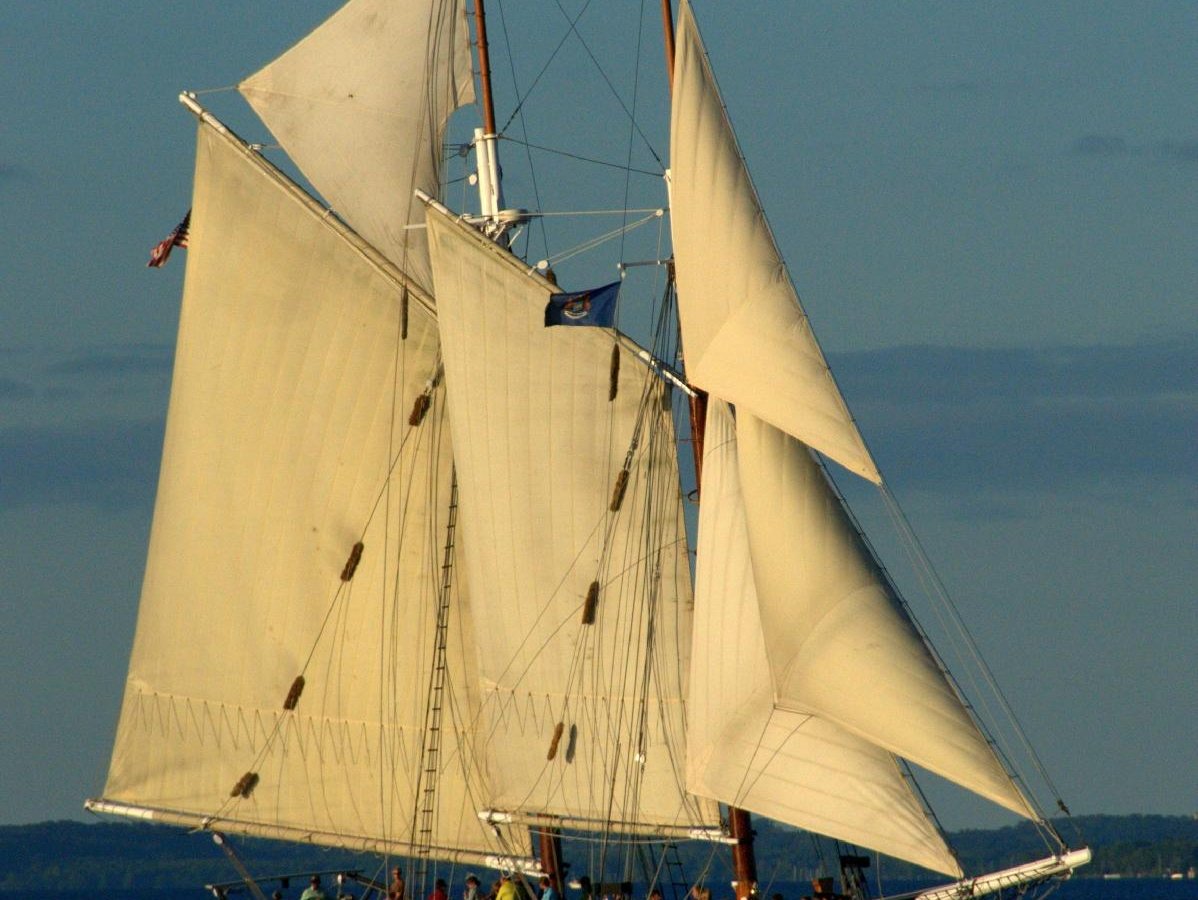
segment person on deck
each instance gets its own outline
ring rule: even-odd
[[[553,886],[551,879],[547,875],[543,875],[540,879],[540,900],[560,900],[559,892]]]
[[[463,891],[462,900],[483,900],[479,895],[480,880],[474,874],[468,874],[465,880],[465,890]]]
[[[505,874],[502,878],[495,900],[517,900],[518,896],[517,888],[510,874]]]
[[[429,896],[428,900],[448,900],[447,885],[444,879],[439,878],[435,880],[434,888]]]
[[[395,867],[392,871],[392,881],[387,894],[389,900],[406,900],[406,884],[402,875],[402,871],[400,867]]]
[[[327,900],[327,896],[321,886],[321,880],[319,875],[313,875],[310,880],[310,885],[301,893],[300,900]]]

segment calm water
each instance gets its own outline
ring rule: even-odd
[[[1175,881],[1163,879],[1135,879],[1129,878],[1108,880],[1079,878],[1061,884],[1051,896],[1057,900],[1198,900],[1198,879]],[[68,892],[40,891],[35,895],[38,900],[211,900],[211,895],[198,886],[195,890],[167,891]],[[797,900],[810,889],[806,884],[776,883],[769,890],[783,893],[787,900]],[[892,892],[906,889],[906,885],[895,884],[888,887]]]

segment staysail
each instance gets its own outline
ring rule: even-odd
[[[1036,814],[1008,775],[908,619],[806,446],[747,412],[738,413],[734,429],[726,404],[714,400],[709,407],[704,501],[700,516],[694,657],[708,659],[713,671],[696,672],[691,695],[691,789],[793,824],[847,839],[950,874],[960,874],[940,837],[907,790],[891,754],[906,758],[1016,813],[1034,819]]]
[[[671,227],[679,293],[679,310],[688,379],[699,387],[773,424],[863,477],[880,483],[880,476],[835,383],[773,239],[721,101],[689,4],[683,0],[679,8],[671,122]]]
[[[740,413],[736,429],[740,479],[754,584],[758,596],[772,681],[780,706],[824,716],[874,743],[1019,814],[1033,819],[1036,815],[1012,781],[917,632],[807,446],[749,413]]]
[[[655,832],[665,828],[716,824],[715,806],[685,793],[683,706],[689,662],[692,600],[674,438],[663,385],[620,349],[613,376],[613,336],[603,328],[544,326],[545,307],[554,287],[468,225],[431,207],[427,214],[467,543],[464,555],[471,584],[485,586],[472,610],[480,644],[484,723],[493,756],[492,784],[495,807],[560,817],[571,823]],[[624,468],[628,473],[621,503],[612,500]],[[583,622],[591,593],[594,623]]]
[[[693,670],[688,714],[688,782],[692,791],[784,822],[883,852],[951,875],[960,875],[958,864],[889,753],[812,710],[789,709],[776,699],[767,654],[767,641],[754,578],[734,421],[726,404],[717,400],[709,404],[705,440],[703,503],[700,508],[693,658],[704,662]]]
[[[362,236],[426,288],[431,285],[423,230],[407,227],[422,221],[423,206],[414,200],[415,188],[436,195],[441,168],[441,143],[445,125],[454,109],[475,99],[467,27],[462,0],[426,0],[399,4],[385,0],[351,0],[301,42],[240,84],[240,90],[295,163],[337,213]]]
[[[191,237],[164,452],[135,641],[109,777],[99,809],[122,806],[154,818],[229,831],[381,851],[410,850],[424,758],[424,717],[434,650],[432,642],[452,485],[452,453],[441,388],[421,425],[409,425],[408,412],[439,371],[439,353],[429,299],[392,266],[205,113],[199,127]],[[477,821],[477,796],[486,795],[485,764],[477,755],[476,657],[464,580],[456,579],[446,656],[456,680],[441,739],[436,829],[423,840],[434,856],[476,857],[497,847]],[[293,710],[283,709],[301,674],[305,682]],[[356,573],[346,565],[360,541]],[[411,300],[404,338],[404,290]]]

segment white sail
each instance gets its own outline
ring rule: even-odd
[[[781,706],[823,715],[877,745],[933,771],[1023,816],[1036,817],[962,704],[912,624],[807,447],[750,413],[737,416],[739,470],[752,565],[774,690]]]
[[[698,599],[693,598],[669,387],[610,329],[544,326],[552,284],[436,202],[442,135],[452,110],[473,97],[462,0],[355,0],[239,88],[336,214],[331,214],[186,97],[200,121],[189,255],[162,467],[133,653],[105,793],[90,808],[174,824],[380,852],[522,868],[528,825],[605,833],[595,876],[604,877],[607,834],[632,832],[653,840],[717,826],[719,801],[958,876],[959,866],[908,780],[901,756],[1022,815],[1033,815],[894,594],[818,464],[817,451],[869,480],[882,481],[828,369],[768,228],[720,100],[688,2],[681,0],[671,127],[673,240],[688,376],[711,395],[697,566]],[[1061,855],[927,894],[997,890],[1067,873],[1089,853]]]
[[[156,817],[231,831],[382,850],[410,847],[422,776],[425,716],[453,459],[440,390],[423,425],[409,427],[408,410],[439,366],[436,333],[428,298],[413,288],[407,338],[401,339],[403,276],[232,136],[206,117],[199,126],[196,177],[186,278],[164,452],[134,648],[104,802],[153,811]],[[473,795],[485,794],[481,761],[474,759],[476,653],[465,609],[465,584],[458,578],[447,654],[456,676],[441,738],[434,855],[497,849],[480,827]],[[307,682],[293,712],[282,709],[294,680],[301,673]],[[352,581],[340,577],[356,541],[365,546]],[[248,772],[258,783],[238,798],[229,794]]]
[[[387,0],[352,0],[301,42],[243,82],[239,89],[300,169],[343,219],[378,249],[426,288],[430,283],[424,231],[406,227],[422,221],[423,207],[413,199],[414,188],[435,195],[438,189],[444,126],[452,110],[474,99],[467,28],[462,0],[423,0],[396,4]]]
[[[766,420],[863,477],[880,483],[880,476],[828,368],[769,229],[714,82],[689,4],[683,1],[679,11],[671,122],[671,227],[679,293],[679,308],[688,379],[694,384]]]
[[[714,399],[709,404],[705,439],[703,501],[700,509],[693,658],[703,663],[693,670],[688,711],[688,786],[695,792],[786,823],[831,836],[952,875],[961,875],[957,862],[889,753],[840,727],[821,714],[782,707],[775,698],[751,560],[734,425],[726,404]]]
[[[480,643],[486,730],[490,739],[494,806],[563,817],[572,822],[643,830],[715,822],[714,806],[686,796],[683,783],[684,728],[683,701],[689,660],[691,593],[673,432],[663,402],[664,387],[624,353],[615,398],[609,401],[613,336],[601,328],[544,326],[544,311],[553,286],[465,224],[431,208],[427,215],[467,541],[465,559],[471,583],[484,587],[473,612]],[[638,432],[626,494],[619,512],[609,511],[617,476]],[[580,621],[592,581],[600,591],[594,625]],[[563,726],[554,759],[547,759],[559,721]]]

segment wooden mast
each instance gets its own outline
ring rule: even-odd
[[[495,135],[496,126],[491,85],[491,77],[485,15],[485,0],[475,0],[476,43],[478,55],[481,100],[482,104],[484,130],[486,135]]]
[[[744,900],[757,894],[757,879],[753,831],[749,812],[734,806],[728,806],[728,823],[730,834],[736,842],[733,846],[733,865],[737,900]],[[696,499],[700,497],[702,478],[702,463],[708,393],[692,386],[694,392],[690,399],[690,423],[696,482]],[[671,0],[661,0],[667,80],[672,96],[675,53],[675,34]]]

